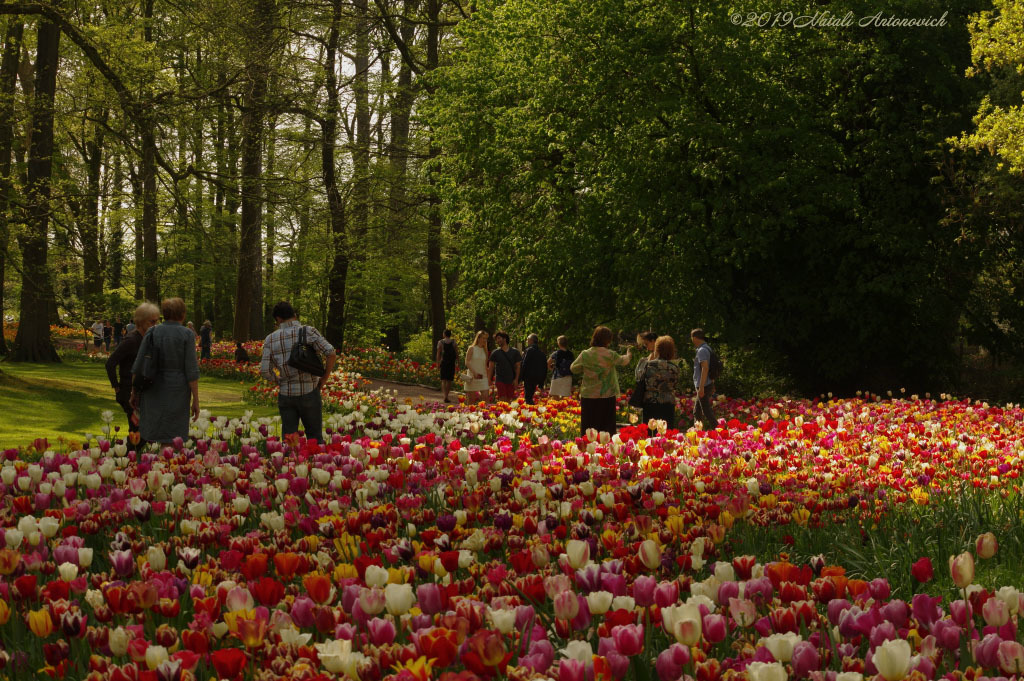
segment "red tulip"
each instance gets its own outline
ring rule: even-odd
[[[508,662],[512,656],[512,652],[508,650],[504,640],[499,632],[484,629],[478,631],[464,643],[461,659],[465,666],[475,673],[488,677],[504,671]]]
[[[245,652],[236,648],[223,648],[216,651],[211,654],[211,661],[217,673],[219,678],[235,679],[239,677],[247,661],[247,657]]]
[[[259,603],[269,608],[276,606],[284,596],[284,585],[278,581],[268,577],[262,577],[254,584],[250,584],[249,589]]]
[[[914,579],[921,583],[925,583],[931,581],[934,575],[933,568],[930,558],[926,557],[922,557],[911,565],[911,572]]]
[[[417,633],[413,638],[420,653],[430,659],[434,659],[433,667],[443,668],[452,664],[456,657],[458,648],[458,637],[456,631],[440,627],[433,627]]]

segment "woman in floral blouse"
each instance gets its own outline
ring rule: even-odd
[[[646,388],[642,419],[645,424],[652,419],[665,420],[670,429],[675,428],[676,388],[680,374],[678,366],[671,361],[675,358],[675,347],[673,339],[666,335],[657,338],[653,345],[653,358],[642,358],[636,368],[635,374],[637,381],[646,379]]]
[[[613,338],[611,330],[604,326],[598,326],[594,331],[591,342],[591,347],[581,352],[570,367],[573,374],[583,374],[580,389],[581,417],[581,434],[585,434],[587,429],[591,428],[612,434],[616,433],[616,399],[619,394],[619,387],[616,366],[629,364],[632,358],[630,349],[623,356],[607,348]]]

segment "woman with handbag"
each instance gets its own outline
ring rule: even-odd
[[[553,371],[551,385],[549,393],[551,397],[569,397],[572,393],[572,376],[571,365],[575,358],[574,354],[567,348],[567,338],[564,334],[557,338],[558,349],[548,357],[548,367]]]
[[[487,376],[487,341],[489,333],[480,329],[475,336],[473,344],[468,348],[465,359],[467,369],[463,375],[464,389],[468,401],[476,402],[481,401],[488,401],[489,382]]]
[[[590,428],[611,434],[616,433],[616,399],[619,394],[619,387],[616,366],[629,364],[632,358],[631,347],[623,356],[607,348],[613,337],[612,331],[607,327],[598,325],[593,334],[590,347],[582,352],[571,365],[571,372],[582,374],[580,390],[581,418],[581,435]]]
[[[675,358],[675,347],[673,339],[666,335],[657,338],[653,345],[653,358],[642,358],[636,368],[637,392],[642,391],[642,422],[646,424],[653,419],[666,421],[670,429],[675,428],[676,388],[680,374],[678,366],[671,361]]]
[[[169,443],[176,438],[188,438],[190,413],[193,419],[199,416],[199,401],[198,386],[199,372],[193,332],[183,325],[187,308],[181,297],[163,300],[161,307],[163,323],[153,327],[144,336],[132,368],[133,378],[132,406],[138,408],[140,437],[149,442]]]

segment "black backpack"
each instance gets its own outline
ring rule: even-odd
[[[710,353],[710,358],[708,364],[708,380],[712,382],[716,381],[720,376],[724,367],[722,360],[716,351],[708,344],[708,348]]]
[[[314,346],[306,342],[306,326],[302,326],[300,330],[298,340],[293,346],[287,364],[292,367],[302,372],[308,373],[318,377],[324,376],[325,370],[323,363],[319,354]]]

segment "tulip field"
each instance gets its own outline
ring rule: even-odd
[[[203,412],[186,439],[141,449],[106,425],[102,435],[59,447],[41,439],[0,453],[0,679],[179,680],[473,681],[480,679],[759,681],[964,680],[1019,676],[1024,670],[1024,651],[1018,626],[1022,606],[1024,409],[947,398],[909,397],[719,402],[722,421],[675,430],[657,422],[625,426],[616,433],[579,432],[577,400],[540,398],[538,405],[406,405],[385,392],[368,393],[357,368],[343,366],[325,388],[327,444],[279,435],[277,418],[227,418]],[[692,410],[683,402],[683,424],[692,423]]]

